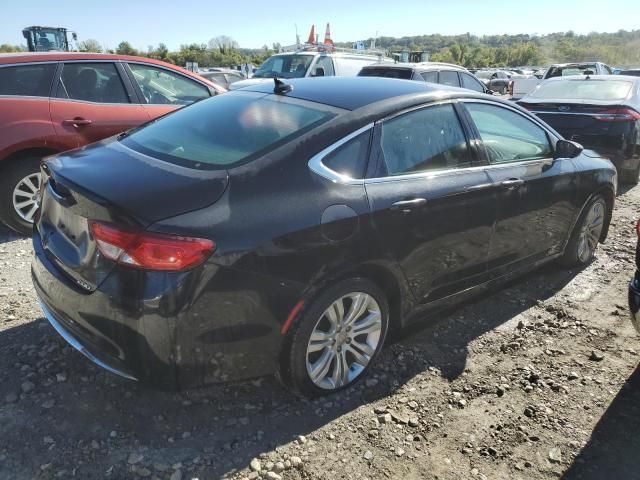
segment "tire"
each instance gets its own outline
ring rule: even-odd
[[[289,332],[283,348],[279,376],[282,382],[297,394],[308,397],[316,397],[333,393],[351,386],[364,377],[384,344],[389,324],[389,311],[387,299],[382,291],[372,282],[363,278],[354,278],[342,281],[328,288],[317,296],[302,313]],[[353,305],[359,305],[361,313],[354,318],[348,319]],[[366,330],[370,333],[354,334],[355,329]],[[316,336],[316,345],[311,346],[312,334]],[[332,322],[330,318],[341,318],[342,322]],[[338,307],[341,303],[343,311],[341,316]],[[314,370],[318,373],[314,378],[311,374]]]
[[[30,212],[32,217],[36,210],[32,210],[33,203],[23,203],[39,201],[36,197],[38,194],[37,190],[39,186],[40,158],[28,157],[12,161],[3,167],[0,173],[0,221],[12,229],[22,234],[29,235],[32,230],[33,222],[28,220]],[[17,210],[14,206],[14,199],[16,204],[24,204],[21,210]],[[25,195],[15,194],[17,188]],[[32,180],[30,184],[24,180],[28,178]],[[35,192],[31,186],[37,187]]]
[[[587,205],[584,209],[572,232],[570,239],[561,258],[561,264],[567,267],[579,267],[587,265],[593,260],[602,230],[608,214],[608,208],[605,199],[600,195],[596,195]]]
[[[619,184],[623,184],[636,185],[639,183],[640,173],[640,159],[635,169],[620,169],[619,173],[618,182]]]

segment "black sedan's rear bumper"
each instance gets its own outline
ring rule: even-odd
[[[48,258],[36,236],[34,240],[35,257],[32,262],[32,280],[44,314],[56,331],[73,347],[99,366],[128,379],[139,380],[167,389],[175,389],[177,385],[176,371],[169,339],[168,324],[156,316],[153,320],[154,326],[141,315],[141,303],[128,296],[125,288],[119,292],[107,281],[103,287],[93,292],[83,291],[72,283]],[[135,295],[136,288],[131,288],[130,292]],[[121,293],[119,301],[114,296]]]
[[[299,300],[303,286],[208,263],[189,272],[151,272],[116,266],[103,283],[93,292],[86,291],[76,285],[50,261],[36,232],[33,243],[35,254],[32,264],[32,280],[46,317],[59,334],[71,345],[95,363],[113,373],[163,389],[175,390],[212,383],[255,377],[273,373],[276,368],[282,340],[280,330],[288,312]]]
[[[628,291],[628,300],[632,323],[639,334],[640,332],[640,272],[636,271],[634,277],[629,284]]]

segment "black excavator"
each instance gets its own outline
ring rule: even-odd
[[[64,28],[58,27],[52,27],[33,26],[24,28],[22,32],[24,37],[27,41],[28,51],[33,52],[62,51],[68,51],[77,50],[77,48],[72,48],[72,43],[69,38],[69,33],[73,42],[77,42],[77,34]]]

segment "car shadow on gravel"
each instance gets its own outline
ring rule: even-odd
[[[26,236],[17,233],[0,223],[0,244],[11,242],[19,239],[26,238]]]
[[[160,392],[120,379],[97,368],[67,345],[43,319],[4,330],[0,336],[0,365],[7,366],[0,371],[0,444],[0,478],[21,478],[25,471],[37,472],[43,464],[52,475],[76,467],[76,476],[102,479],[107,471],[111,479],[129,476],[135,469],[148,468],[162,478],[168,478],[172,470],[163,470],[179,462],[190,474],[216,478],[247,467],[251,459],[297,439],[301,435],[314,437],[316,430],[347,413],[391,395],[417,375],[430,371],[453,381],[467,368],[468,343],[486,332],[504,324],[540,301],[554,294],[577,274],[549,265],[492,294],[465,305],[411,330],[382,352],[369,380],[336,395],[311,401],[293,397],[272,378],[210,387],[177,393]],[[132,465],[128,462],[132,453],[140,453],[144,458]]]
[[[640,478],[640,416],[640,366],[638,366],[625,383],[623,387],[599,421],[594,430],[589,441],[576,458],[567,472],[563,475],[562,480],[569,480],[636,479]]]

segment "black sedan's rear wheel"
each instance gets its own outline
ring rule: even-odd
[[[602,196],[596,195],[585,208],[575,226],[565,250],[564,254],[561,260],[564,265],[568,267],[587,265],[593,260],[607,216],[607,206],[606,202]]]
[[[353,384],[364,376],[383,345],[387,332],[389,320],[388,305],[385,295],[376,285],[365,279],[357,278],[343,281],[329,288],[315,299],[303,312],[302,316],[290,332],[291,338],[286,347],[288,351],[284,352],[281,376],[285,383],[301,394],[313,397],[336,392]]]

